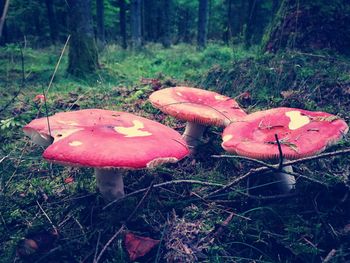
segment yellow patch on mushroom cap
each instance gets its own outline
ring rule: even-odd
[[[233,135],[229,134],[224,136],[223,137],[223,142],[226,142],[232,139],[233,137]]]
[[[81,141],[73,141],[69,143],[69,145],[74,147],[79,146],[83,144]]]
[[[125,135],[125,137],[143,137],[152,135],[152,133],[145,131],[139,130],[144,128],[144,124],[141,121],[137,120],[133,120],[133,122],[134,126],[130,127],[114,127],[114,130],[119,133]]]
[[[289,111],[284,114],[290,118],[289,126],[288,124],[288,126],[290,130],[295,130],[302,127],[307,124],[310,123],[310,119],[306,116],[301,115],[301,112],[299,111]]]

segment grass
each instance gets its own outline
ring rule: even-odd
[[[162,262],[171,258],[181,257],[181,261],[227,262],[321,262],[333,249],[337,250],[329,262],[345,262],[350,259],[349,228],[350,219],[349,208],[349,156],[342,156],[301,164],[295,167],[296,171],[323,182],[319,184],[298,178],[296,195],[290,198],[269,200],[248,198],[244,181],[230,191],[206,200],[200,198],[214,189],[197,185],[173,185],[152,191],[146,200],[126,226],[129,231],[161,240],[161,245],[139,262]],[[40,50],[24,49],[25,84],[22,88],[22,71],[20,50],[15,46],[8,46],[0,51],[0,109],[10,101],[18,88],[21,92],[6,109],[0,112],[0,163],[1,167],[0,188],[0,262],[93,262],[95,250],[100,250],[128,217],[142,197],[142,194],[133,196],[104,209],[105,203],[95,189],[95,180],[91,168],[71,168],[49,164],[41,159],[42,149],[30,143],[21,130],[22,126],[38,116],[45,116],[45,110],[32,101],[47,86],[61,50],[57,47]],[[101,69],[94,75],[82,80],[73,78],[65,74],[66,56],[62,61],[49,94],[47,103],[49,114],[70,109],[99,108],[129,111],[164,123],[181,131],[182,124],[152,108],[146,99],[153,90],[152,85],[142,83],[141,78],[156,78],[163,86],[182,85],[192,85],[219,90],[238,99],[249,111],[278,106],[294,106],[315,110],[325,110],[338,114],[349,122],[349,75],[350,63],[348,59],[339,57],[331,58],[320,54],[316,56],[294,53],[285,53],[274,56],[257,54],[254,50],[246,51],[239,47],[231,48],[211,43],[205,51],[196,51],[194,47],[186,45],[175,46],[167,50],[152,44],[139,53],[123,50],[116,46],[107,46],[100,56]],[[197,156],[196,161],[187,160],[152,171],[139,171],[129,172],[125,179],[127,193],[149,186],[151,182],[159,183],[170,180],[191,179],[214,182],[225,184],[233,178],[250,170],[253,165],[244,161],[211,158],[212,154],[224,153],[220,146],[220,129],[212,128],[206,133],[202,153]],[[108,248],[103,257],[104,262],[128,262],[121,235]],[[234,217],[220,235],[209,242],[204,238],[216,231],[230,214],[234,212]],[[24,238],[36,240],[41,245],[38,251],[24,251]],[[350,147],[349,141],[345,140],[331,149]],[[53,224],[58,230],[58,237],[52,234]],[[247,98],[238,95],[247,91],[251,93]],[[296,93],[285,95],[281,92],[291,90]],[[179,253],[186,246],[188,253]],[[67,178],[72,178],[73,182],[68,183]]]

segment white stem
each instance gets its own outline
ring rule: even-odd
[[[194,148],[200,143],[200,140],[207,126],[206,126],[191,122],[187,122],[185,130],[182,137],[186,142],[189,147],[193,149]]]
[[[100,192],[106,201],[111,201],[122,198],[125,195],[124,190],[124,185],[123,181],[122,172],[116,169],[99,169],[95,168],[95,174],[98,188]]]
[[[262,174],[257,174],[252,177],[248,177],[247,187],[248,193],[252,195],[266,195],[265,192],[271,192],[271,188],[273,192],[277,191],[279,195],[280,194],[288,194],[291,190],[295,188],[296,181],[294,176],[283,172],[284,171],[289,172],[293,172],[292,166],[285,166],[281,172],[273,172],[273,171]]]
[[[295,188],[296,181],[294,176],[286,173],[280,172],[276,173],[275,172],[275,177],[276,181],[279,181],[278,186],[279,189],[282,194],[286,194],[290,192],[291,190]],[[284,168],[283,166],[283,171],[292,172],[293,172],[293,170],[292,166],[285,166]]]

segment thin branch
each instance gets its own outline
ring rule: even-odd
[[[225,186],[223,184],[206,182],[202,181],[194,180],[172,180],[174,181],[170,181],[153,185],[153,188],[159,188],[170,185],[183,184],[197,184],[207,186],[212,186],[221,187]],[[138,190],[137,190],[129,194],[126,194],[123,198],[115,200],[106,205],[103,209],[103,210],[114,204],[123,200],[127,198],[144,192],[148,190],[150,188],[148,187]]]
[[[70,39],[71,35],[68,35],[67,39],[61,52],[58,62],[57,62],[52,76],[51,77],[48,87],[44,95],[45,95],[45,99],[47,95],[52,84],[57,71],[59,67],[60,63],[65,51]]]
[[[55,226],[50,218],[44,210],[38,201],[36,201],[37,204],[39,208],[47,219],[51,225],[53,229],[54,229],[57,234],[58,232],[58,230],[56,226]]]
[[[253,162],[269,168],[273,170],[277,170],[279,169],[275,166],[277,165],[270,164],[263,161],[248,157],[236,155],[213,155],[210,157],[217,158],[229,158],[240,159]]]
[[[273,135],[275,136],[275,139],[278,147],[279,155],[279,159],[278,170],[281,171],[283,167],[283,154],[279,139],[278,140],[278,136],[277,134]]]
[[[237,184],[251,175],[257,173],[268,171],[270,168],[265,165],[265,167],[261,167],[257,168],[251,170],[245,174],[236,178],[221,188],[208,194],[202,198],[208,198],[208,197],[216,195],[232,187],[232,186]],[[332,157],[341,155],[345,155],[350,153],[350,148],[347,148],[347,149],[335,151],[333,152],[325,153],[313,156],[302,158],[295,160],[286,162],[282,164],[282,167],[296,164],[303,163],[308,161],[320,159],[328,157]],[[296,175],[311,181],[321,183],[322,185],[322,182],[316,180],[296,173],[292,173],[288,172],[288,174]],[[223,156],[225,157],[234,158],[238,158],[235,156],[226,155],[228,156]],[[272,165],[274,170],[275,169],[279,169],[277,165]]]

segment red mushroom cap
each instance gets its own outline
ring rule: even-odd
[[[223,132],[223,141],[222,146],[226,151],[240,155],[258,159],[275,159],[279,158],[278,146],[274,135],[277,134],[282,150],[283,155],[288,159],[295,159],[313,155],[322,152],[326,147],[335,143],[348,131],[348,126],[343,120],[336,116],[322,112],[315,112],[292,108],[277,108],[269,110],[256,112],[248,115],[240,121],[229,125]]]
[[[167,88],[152,93],[149,99],[153,106],[170,115],[182,120],[197,123],[203,125],[225,126],[231,122],[241,118],[242,117],[247,115],[239,106],[235,100],[226,96],[221,95],[215,92],[195,88],[185,87],[176,87],[174,88]]]
[[[60,163],[73,165],[106,168],[118,167],[123,168],[138,168],[153,167],[162,163],[169,162],[175,162],[184,157],[189,153],[187,146],[179,133],[172,129],[161,124],[129,113],[96,109],[90,109],[71,112],[58,113],[53,116],[49,117],[51,135],[55,140],[44,152],[43,157],[47,160]],[[45,137],[49,136],[48,123],[47,118],[40,118],[33,121],[24,127],[24,132],[31,137],[38,134]]]

